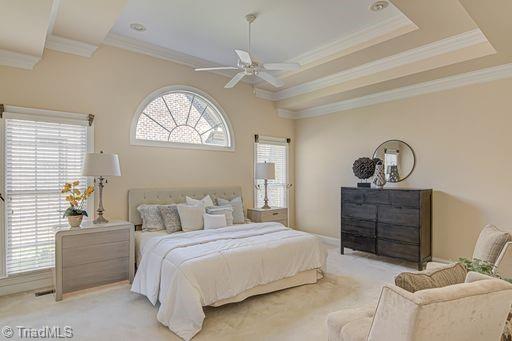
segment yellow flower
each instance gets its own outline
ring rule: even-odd
[[[80,182],[78,180],[73,182],[73,186],[78,186]]]
[[[80,196],[81,195],[81,191],[80,190],[75,188],[74,190],[73,188],[73,194],[77,195],[75,196]]]

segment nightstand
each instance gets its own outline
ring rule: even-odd
[[[65,293],[125,280],[133,281],[134,273],[134,224],[124,221],[114,221],[103,224],[86,224],[79,228],[66,228],[57,231],[55,237],[55,301],[60,301]]]
[[[286,226],[288,226],[288,208],[281,208],[273,207],[269,209],[253,208],[247,209],[247,214],[248,218],[253,222],[277,222],[281,223]]]

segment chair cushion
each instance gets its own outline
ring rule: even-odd
[[[341,336],[340,340],[345,341],[366,341],[370,330],[373,318],[371,317],[367,317],[365,318],[361,318],[350,322],[343,327],[341,331]]]
[[[345,309],[331,313],[327,316],[328,341],[339,341],[340,339],[341,331],[344,326],[353,321],[364,318],[372,318],[375,312],[375,305],[369,306],[349,309]]]
[[[512,236],[508,233],[500,230],[493,225],[486,225],[482,230],[477,241],[474,249],[473,258],[478,259],[482,261],[488,262],[494,265],[506,243],[512,239]]]
[[[412,293],[421,290],[444,287],[450,285],[464,283],[467,272],[466,268],[461,263],[455,263],[445,267],[417,272],[405,272],[400,274],[395,277],[395,285]]]

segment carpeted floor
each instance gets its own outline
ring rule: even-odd
[[[345,308],[376,303],[382,283],[391,282],[397,273],[411,269],[414,265],[376,257],[362,253],[352,252],[342,256],[336,248],[330,246],[326,277],[317,283],[250,298],[242,302],[221,307],[205,309],[206,318],[202,330],[193,340],[327,340],[325,322],[327,313]],[[156,309],[145,298],[130,292],[128,284],[119,284],[83,291],[65,298],[62,302],[55,303],[52,295],[37,297],[32,293],[17,294],[0,298],[0,328],[7,326],[21,326],[37,328],[44,326],[72,326],[75,340],[180,340],[173,333],[156,320]]]

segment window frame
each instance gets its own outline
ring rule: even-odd
[[[285,146],[286,148],[286,179],[287,185],[289,185],[290,175],[290,141],[288,138],[267,136],[257,134],[255,137],[253,152],[253,205],[255,208],[259,208],[257,201],[258,201],[258,193],[259,189],[257,188],[258,182],[256,178],[256,170],[258,146],[259,143],[266,144],[271,144]],[[289,218],[289,212],[290,202],[289,187],[287,187],[283,190],[285,190],[286,203],[286,207],[284,207],[288,209],[288,220]],[[255,140],[257,135],[257,141]]]
[[[6,124],[6,119],[16,119],[34,121],[41,121],[55,123],[74,124],[87,126],[87,152],[94,152],[94,123],[90,121],[89,115],[48,110],[11,106],[6,104],[2,117],[0,117],[0,130],[4,136],[0,140],[0,186],[3,197],[7,200],[6,161],[6,136],[5,132]],[[8,225],[7,202],[0,202],[0,279],[20,277],[21,278],[27,275],[49,272],[53,268],[47,268],[31,270],[16,273],[9,275],[7,273],[7,229]],[[87,211],[91,213],[90,217],[94,217],[95,201],[93,195],[88,199],[87,206]],[[87,185],[94,184],[94,177],[87,177]]]
[[[140,146],[159,147],[185,149],[205,150],[216,151],[235,151],[235,135],[229,117],[218,103],[209,95],[203,91],[190,86],[180,85],[174,85],[161,88],[154,91],[145,97],[143,101],[139,105],[132,119],[130,131],[130,145]],[[173,92],[187,92],[200,97],[208,103],[208,105],[216,109],[227,130],[228,146],[220,146],[201,144],[186,143],[166,141],[157,141],[137,139],[136,136],[136,129],[139,118],[145,108],[154,100],[162,96]]]

